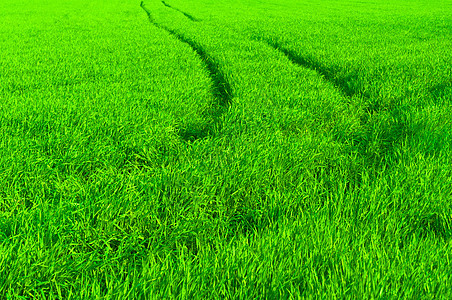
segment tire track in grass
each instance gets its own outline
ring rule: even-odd
[[[229,106],[232,96],[232,91],[230,85],[223,74],[220,70],[218,65],[204,50],[199,44],[192,40],[187,38],[180,33],[156,22],[155,21],[149,9],[147,9],[143,0],[140,5],[140,6],[146,13],[151,24],[152,24],[158,28],[166,31],[180,41],[190,46],[194,52],[198,55],[203,62],[208,72],[208,74],[211,79],[213,86],[213,90],[212,92],[216,100],[215,106],[208,113],[213,119],[213,125],[200,132],[196,132],[189,129],[178,133],[184,141],[192,141],[203,138],[209,135],[216,125],[218,125],[220,118],[224,111]]]
[[[400,108],[392,111],[390,121],[386,120],[383,127],[381,132],[375,131],[374,124],[375,120],[372,120],[372,116],[381,113],[382,109],[377,103],[373,103],[370,96],[360,90],[358,76],[353,74],[343,78],[338,78],[333,70],[323,65],[311,58],[302,56],[274,41],[261,35],[252,37],[256,41],[262,43],[285,55],[291,63],[299,67],[314,71],[322,78],[333,86],[349,103],[353,103],[354,99],[358,97],[365,100],[368,104],[365,110],[365,114],[361,116],[362,132],[357,132],[349,136],[337,136],[336,140],[340,142],[347,142],[351,140],[355,146],[359,148],[362,154],[369,157],[374,162],[394,153],[396,142],[411,134],[401,114]],[[381,153],[374,152],[373,148],[376,140]]]
[[[177,11],[181,13],[189,19],[194,22],[198,22],[201,21],[201,20],[181,10],[168,4],[164,1],[161,1],[163,5],[167,7]]]
[[[350,86],[350,82],[356,81],[356,77],[350,76],[344,79],[340,79],[336,78],[334,73],[328,68],[318,63],[313,60],[306,57],[301,57],[291,50],[283,47],[278,43],[271,40],[260,36],[254,39],[268,45],[277,51],[282,53],[293,63],[301,67],[309,69],[315,71],[320,75],[327,81],[328,81],[346,97],[351,98],[355,96],[366,96],[355,88]],[[195,17],[168,4],[164,1],[161,1],[163,5],[179,12],[186,16],[189,20],[196,22],[200,22],[201,20]]]
[[[373,161],[377,160],[386,155],[392,154],[395,149],[395,143],[402,135],[394,133],[399,132],[408,134],[406,126],[403,122],[399,122],[397,118],[399,111],[394,111],[393,116],[395,121],[388,124],[383,129],[383,134],[372,131],[372,124],[370,119],[372,114],[377,114],[381,111],[379,107],[371,104],[366,108],[366,114],[361,117],[361,124],[364,130],[364,133],[357,132],[351,136],[337,136],[336,140],[340,142],[345,142],[352,140],[356,147],[360,148],[360,152],[367,156],[370,156]],[[336,77],[336,73],[329,68],[307,57],[300,56],[293,51],[270,39],[262,36],[254,36],[253,40],[267,45],[286,56],[290,62],[299,67],[314,71],[322,78],[329,83],[351,104],[354,100],[351,98],[359,97],[370,102],[370,97],[355,87],[358,80],[356,75],[351,75],[341,79]],[[373,139],[379,136],[379,144],[384,147],[383,153],[376,153],[370,154]],[[165,6],[167,5],[162,1]]]
[[[261,36],[253,39],[268,45],[277,51],[282,53],[293,63],[301,67],[309,69],[315,71],[320,75],[327,81],[328,81],[337,89],[348,99],[358,95],[359,96],[364,96],[364,94],[352,87],[348,84],[356,79],[351,76],[344,79],[339,79],[335,78],[335,74],[326,67],[318,63],[311,59],[304,57],[299,56],[292,51],[269,39],[266,39]],[[164,1],[161,1],[164,5],[170,8],[177,10],[183,14],[192,21],[200,22],[201,20],[189,14],[171,6]]]
[[[285,55],[291,63],[304,69],[308,69],[314,71],[326,81],[330,83],[335,89],[351,103],[353,97],[358,96],[364,97],[360,91],[359,91],[350,87],[348,83],[353,76],[340,80],[335,77],[335,73],[328,68],[308,58],[297,55],[294,51],[290,50],[271,40],[260,35],[254,37],[251,39],[269,46],[275,50]],[[340,142],[351,138],[357,141],[358,147],[362,147],[363,151],[368,148],[368,137],[356,136],[351,137],[350,136],[337,138]],[[366,126],[368,122],[368,118],[362,118],[362,125]],[[183,13],[188,18],[193,21],[189,14]],[[162,1],[163,5],[173,8],[163,1]],[[378,111],[375,109],[371,109],[368,111]],[[166,30],[172,32],[172,30]]]
[[[256,40],[263,42],[283,54],[293,63],[301,67],[315,71],[334,86],[351,104],[357,96],[367,102],[366,115],[361,116],[361,129],[353,134],[335,138],[341,143],[351,141],[361,154],[370,163],[368,167],[375,167],[379,170],[387,170],[398,164],[399,158],[395,157],[399,143],[404,140],[414,137],[415,133],[410,127],[403,107],[394,107],[386,111],[379,103],[378,98],[374,99],[369,95],[361,91],[359,86],[354,85],[358,79],[355,74],[344,78],[336,78],[336,73],[329,68],[307,57],[300,56],[293,51],[282,46],[278,43],[262,36],[257,36]],[[449,224],[446,219],[433,209],[425,211],[400,220],[405,236],[411,236],[417,232],[422,239],[432,234],[445,242],[449,241],[452,235]],[[445,89],[450,86],[450,82],[438,84],[429,91],[439,99]],[[358,176],[355,188],[361,188],[363,181]],[[345,192],[353,191],[347,182]]]
[[[256,39],[268,45],[277,51],[282,53],[293,63],[301,67],[306,68],[312,70],[316,72],[320,75],[327,81],[331,83],[336,89],[340,91],[342,95],[349,99],[355,96],[364,96],[360,91],[355,88],[350,86],[350,82],[354,81],[353,75],[344,79],[340,79],[336,78],[334,73],[328,68],[324,66],[310,58],[301,56],[297,54],[293,51],[289,49],[284,47],[280,44],[267,38],[260,36]]]
[[[365,115],[361,117],[361,129],[350,135],[336,139],[341,142],[353,141],[354,146],[370,163],[369,167],[375,167],[379,170],[387,170],[398,165],[399,160],[396,153],[400,142],[414,137],[416,133],[409,125],[409,119],[404,111],[404,107],[385,107],[379,103],[379,97],[373,97],[362,91],[358,81],[358,76],[353,74],[344,78],[338,78],[333,70],[308,57],[302,56],[276,42],[258,35],[256,39],[283,53],[292,63],[315,71],[342,93],[350,103],[358,97],[366,101]],[[452,236],[447,220],[432,208],[400,220],[406,237],[417,232],[421,238],[433,234],[438,238],[448,242]],[[445,95],[444,90],[451,87],[451,81],[435,85],[429,91],[435,100]],[[363,181],[357,180],[357,187],[361,187]]]
[[[385,108],[380,105],[377,98],[373,98],[363,91],[357,75],[352,74],[343,78],[336,77],[337,73],[330,68],[308,57],[302,56],[274,41],[261,35],[256,35],[254,39],[263,43],[282,53],[294,64],[303,68],[313,70],[329,83],[346,98],[349,103],[353,103],[358,98],[364,100],[365,106],[363,112],[360,116],[362,129],[349,136],[338,136],[337,140],[341,142],[353,141],[353,144],[358,148],[363,155],[368,156],[370,160],[376,162],[394,154],[397,142],[414,134],[408,127],[407,119],[403,114],[402,108],[395,108],[389,111],[385,112]],[[377,152],[373,148],[381,148]]]
[[[328,75],[326,71],[324,73],[323,68],[319,68],[305,64],[301,63],[291,52],[290,55],[280,50],[279,47],[273,45],[267,42],[261,38],[253,38],[252,40],[261,44],[267,45],[269,46],[278,52],[282,52],[289,60],[293,64],[298,67],[315,71],[319,75],[328,82],[333,85],[334,88],[341,94],[348,99],[349,102],[351,102],[351,97],[355,95],[355,93],[348,92],[346,89],[344,93],[342,86],[338,84],[336,84],[331,80],[332,76],[326,76]],[[164,2],[163,0],[162,3],[166,6]],[[184,14],[187,18],[186,14]],[[167,30],[171,32],[173,31]],[[360,185],[360,183],[357,184]]]
[[[323,65],[309,57],[302,56],[267,38],[258,36],[253,38],[256,41],[265,44],[286,56],[290,62],[302,68],[314,71],[333,86],[350,103],[360,98],[368,102],[365,108],[366,115],[362,116],[360,129],[353,133],[342,136],[336,136],[335,140],[346,144],[350,142],[367,161],[366,167],[372,168],[377,167],[377,171],[397,164],[398,158],[393,159],[398,143],[405,138],[409,138],[411,134],[410,130],[402,110],[397,108],[392,109],[389,113],[384,111],[384,108],[378,105],[378,99],[372,99],[369,95],[362,91],[356,73],[344,78],[338,78],[333,69]],[[450,235],[442,219],[434,215],[424,214],[405,222],[404,228],[416,228],[420,226],[424,229],[423,234],[433,233],[441,238],[449,239]],[[346,183],[344,193],[347,194],[361,187],[363,182],[357,173]],[[441,85],[433,88],[431,92],[441,94],[446,87]],[[233,219],[232,224],[240,224],[243,218]],[[165,29],[170,33],[181,36],[171,30]],[[252,225],[244,225],[248,228],[252,228]],[[199,47],[195,47],[190,44],[194,50]],[[251,219],[250,224],[256,223]],[[184,13],[187,18],[191,19]],[[374,101],[377,101],[375,106]]]

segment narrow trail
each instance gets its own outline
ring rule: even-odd
[[[198,22],[201,21],[200,19],[196,18],[193,16],[175,7],[171,6],[171,5],[166,3],[165,1],[161,1],[163,5],[167,7],[177,11],[181,13],[189,19],[194,22]]]
[[[232,91],[230,85],[225,78],[218,65],[204,50],[199,44],[192,40],[187,38],[178,32],[156,22],[155,21],[150,11],[146,7],[143,0],[140,5],[147,15],[150,23],[157,27],[166,31],[175,37],[180,41],[190,46],[203,62],[211,79],[213,85],[213,89],[212,93],[217,101],[216,106],[211,113],[215,123],[214,125],[219,122],[219,118],[224,110],[224,109],[228,107],[231,101],[232,95]],[[185,141],[191,141],[203,138],[209,134],[210,128],[199,134],[195,134],[188,132],[182,133],[181,136]]]

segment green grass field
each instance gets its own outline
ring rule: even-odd
[[[452,0],[164,0],[98,0],[46,1],[3,0],[0,9],[0,299],[452,299]]]

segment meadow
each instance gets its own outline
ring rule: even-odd
[[[224,0],[144,0],[74,1],[4,0],[0,4],[0,299],[369,299],[452,299],[452,0]]]

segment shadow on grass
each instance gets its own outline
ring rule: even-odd
[[[449,102],[450,101],[452,100],[452,80],[444,82],[435,85],[431,87],[428,91],[434,99],[445,98],[449,97],[448,98]]]
[[[404,221],[402,219],[402,238],[399,245],[400,249],[404,248],[405,244],[409,244],[413,237],[414,236],[424,239],[431,237],[442,240],[447,243],[451,240],[452,236],[452,221],[451,217],[447,218],[441,214],[434,212],[435,213],[430,213],[413,216],[413,215],[407,217]]]

